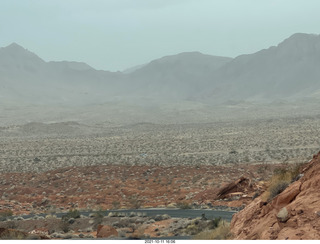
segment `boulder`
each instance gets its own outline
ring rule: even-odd
[[[97,229],[97,238],[108,238],[112,236],[117,237],[118,237],[118,232],[114,227],[107,225],[99,225]]]
[[[289,215],[288,211],[286,207],[284,207],[278,212],[277,217],[277,219],[281,222],[283,223],[287,221],[289,219]]]
[[[276,208],[280,208],[287,205],[294,200],[296,196],[300,193],[300,189],[301,183],[302,182],[296,181],[288,188],[280,194],[277,198],[276,203],[275,201],[275,206]]]

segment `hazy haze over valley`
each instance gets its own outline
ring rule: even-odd
[[[190,123],[245,119],[306,115],[313,115],[319,112],[320,83],[319,79],[320,41],[318,24],[320,20],[317,10],[318,2],[313,0],[307,2],[299,0],[269,1],[236,0],[222,1],[202,0],[175,1],[161,0],[150,1],[138,0],[133,2],[125,0],[93,1],[34,1],[30,4],[15,0],[1,2],[0,55],[0,125],[4,126],[34,122],[50,123],[71,121],[112,126],[144,122],[167,124],[174,123]]]
[[[173,0],[56,0],[52,1],[34,0],[1,0],[0,8],[0,239],[154,239],[168,240],[183,239],[320,239],[319,187],[320,175],[320,31],[320,0]]]
[[[208,122],[219,119],[238,119],[284,115],[297,115],[297,111],[302,109],[301,114],[318,111],[317,105],[319,101],[320,87],[319,77],[320,55],[320,35],[298,33],[289,37],[279,44],[257,52],[232,58],[208,55],[197,52],[187,52],[163,57],[152,61],[129,72],[113,72],[97,70],[82,62],[46,62],[34,53],[15,43],[0,49],[1,96],[2,124],[15,123],[19,124],[34,121],[50,122],[55,121],[72,121],[119,124],[140,122],[169,123]]]

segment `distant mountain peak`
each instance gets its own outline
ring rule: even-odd
[[[14,42],[9,45],[5,47],[1,48],[1,50],[7,53],[14,55],[20,55],[27,56],[25,55],[32,56],[39,58],[37,55],[27,49],[26,49],[18,44]]]
[[[310,38],[319,37],[319,35],[311,33],[312,34],[302,33],[294,33],[296,34],[292,34],[288,39],[295,39]]]
[[[21,48],[23,47],[15,42],[12,43],[6,47],[21,47]]]
[[[28,50],[24,48],[15,42],[12,43],[6,47],[3,48],[11,51],[28,51]]]
[[[291,43],[302,45],[304,45],[308,43],[315,43],[320,41],[320,35],[314,34],[298,33],[296,33],[292,35],[279,44],[279,46],[286,45],[290,44]]]
[[[14,42],[9,45],[0,49],[0,59],[2,56],[2,62],[9,62],[10,59],[12,63],[22,62],[27,63],[31,62],[34,63],[45,63],[45,61],[43,60],[38,56],[34,53]]]

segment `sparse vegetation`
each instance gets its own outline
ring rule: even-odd
[[[266,199],[271,200],[287,187],[299,175],[299,169],[292,164],[300,158],[304,160],[318,150],[312,139],[319,125],[318,120],[312,120],[305,126],[305,120],[290,123],[274,120],[270,124],[264,121],[254,122],[251,126],[238,122],[220,124],[190,125],[152,125],[148,128],[119,127],[108,130],[108,135],[102,134],[86,137],[42,138],[23,137],[18,141],[3,143],[1,148],[2,158],[0,163],[2,171],[15,171],[15,174],[4,174],[0,179],[1,196],[7,207],[16,211],[18,207],[28,212],[42,213],[46,212],[51,214],[73,208],[63,216],[60,225],[57,220],[57,229],[68,232],[83,219],[75,220],[81,216],[77,209],[96,209],[98,205],[106,209],[120,209],[121,207],[137,209],[142,207],[169,206],[184,209],[201,206],[206,207],[208,201],[202,193],[211,188],[220,188],[222,183],[238,179],[240,172],[247,177],[252,177],[254,183],[270,177],[278,162],[285,162],[274,171]],[[206,239],[219,239],[230,238],[226,226],[222,225],[220,219],[213,219],[204,225],[201,220],[189,225],[188,234],[196,234],[206,229]],[[99,211],[90,220],[90,228],[106,222],[103,211]],[[117,216],[129,222],[130,218],[115,210]],[[131,222],[133,232],[140,224]],[[237,167],[223,164],[226,163],[238,163]],[[254,168],[254,175],[247,170]],[[261,194],[257,191],[253,198]],[[270,126],[275,130],[269,133]],[[10,211],[4,215],[10,216]],[[129,226],[124,224],[123,228]],[[212,229],[216,231],[214,235]]]
[[[63,220],[62,219],[59,225],[59,228],[65,233],[67,233],[71,230],[70,225],[67,221]]]
[[[220,221],[217,227],[215,229],[211,230],[207,230],[203,231],[196,235],[193,239],[198,240],[227,240],[232,238],[232,236],[230,232],[230,223],[224,220]]]
[[[66,222],[70,220],[71,218],[76,219],[76,218],[80,218],[80,212],[76,209],[71,209],[73,210],[68,210],[70,211],[66,214],[62,216],[62,220]]]
[[[178,202],[176,205],[177,208],[184,209],[191,209],[192,208],[190,204],[188,202],[182,201],[184,202]]]
[[[41,172],[68,166],[85,166],[106,164],[135,165],[219,165],[227,163],[244,163],[269,162],[279,163],[286,159],[290,163],[298,159],[305,160],[318,151],[318,143],[317,133],[313,133],[319,130],[319,117],[306,118],[286,118],[279,120],[271,120],[247,121],[206,124],[174,125],[161,125],[151,124],[146,127],[140,126],[135,126],[108,128],[107,135],[103,127],[98,128],[95,135],[85,137],[65,134],[63,138],[52,136],[47,141],[43,135],[36,136],[36,140],[22,134],[20,140],[13,142],[8,139],[8,143],[3,144],[1,151],[2,159],[0,163],[2,172],[36,171]],[[7,135],[5,131],[11,131],[17,129],[9,127],[3,129],[1,133]],[[34,167],[36,157],[42,161],[36,160],[37,167]],[[53,185],[58,186],[57,181],[52,181]],[[109,145],[107,151],[105,145]]]
[[[112,204],[112,209],[119,209],[120,205],[120,202],[118,201],[113,201]]]
[[[2,240],[22,240],[26,239],[27,235],[26,233],[16,230],[12,231],[13,230],[8,231],[10,230],[6,230],[1,233],[0,238]]]
[[[269,201],[271,200],[287,188],[290,183],[295,180],[298,175],[299,175],[301,164],[297,164],[290,166],[288,164],[284,164],[284,166],[276,169],[273,176],[272,177],[269,182],[269,186],[266,192],[262,195],[262,199],[265,201]]]
[[[94,213],[93,216],[94,223],[92,224],[94,224],[94,228],[98,228],[96,227],[100,224],[102,224],[104,216],[105,216],[105,210],[104,212],[101,208],[100,210]]]
[[[142,201],[140,200],[138,195],[133,195],[129,197],[129,203],[131,208],[134,209],[139,209],[141,207]]]
[[[272,186],[268,189],[269,193],[268,201],[269,201],[282,192],[286,189],[289,184],[289,182],[285,181],[276,181],[278,182],[274,182]]]
[[[0,211],[0,219],[4,218],[4,219],[13,215],[13,212],[10,210],[3,210],[5,211]]]
[[[71,228],[69,227],[75,222],[73,221],[77,218],[80,218],[80,212],[76,209],[70,209],[68,213],[62,216],[61,221],[59,226],[62,231],[66,233],[68,233],[69,232]]]
[[[214,229],[218,227],[220,222],[222,221],[221,217],[216,217],[218,218],[213,218],[215,219],[211,220],[210,227],[208,228],[213,229]]]

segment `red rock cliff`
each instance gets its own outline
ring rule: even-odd
[[[270,202],[268,203],[262,201],[261,197],[255,198],[246,208],[234,215],[231,224],[231,231],[236,239],[292,239],[296,240],[303,239],[320,239],[320,151],[309,163],[305,165],[302,171],[303,176],[299,180],[292,183],[281,193]]]

